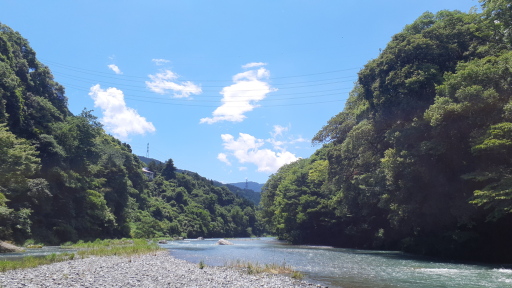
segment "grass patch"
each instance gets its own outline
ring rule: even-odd
[[[77,254],[83,258],[90,255],[99,256],[128,256],[146,254],[162,250],[156,243],[147,241],[143,239],[114,239],[100,240],[98,239],[93,242],[83,242],[67,246],[63,246],[63,248],[69,248],[78,249]]]
[[[31,268],[36,267],[42,265],[65,261],[74,259],[75,255],[74,253],[62,253],[58,254],[54,253],[43,257],[37,257],[31,256],[25,257],[19,260],[10,261],[6,260],[0,261],[0,272],[4,272],[8,270]]]
[[[233,268],[240,269],[248,274],[258,274],[262,273],[277,274],[285,274],[295,279],[301,279],[305,276],[300,272],[295,270],[290,266],[285,263],[281,264],[281,265],[273,263],[271,264],[264,264],[262,265],[257,262],[253,263],[246,261],[236,260],[228,263],[224,266]]]
[[[113,240],[97,240],[93,242],[86,242],[80,241],[75,244],[69,243],[60,247],[65,248],[77,249],[77,253],[55,253],[42,257],[28,256],[18,260],[8,260],[0,261],[0,272],[4,272],[8,270],[31,268],[42,265],[71,260],[78,256],[83,259],[89,256],[111,256],[115,255],[120,256],[129,256],[147,254],[163,250],[154,242],[149,243],[145,240],[141,239],[136,239],[132,240],[128,239],[115,239]]]

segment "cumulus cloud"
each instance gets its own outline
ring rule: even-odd
[[[267,63],[259,62],[251,62],[253,63],[249,63],[241,66],[243,67],[241,68],[245,69],[257,67],[263,66],[267,65]]]
[[[227,159],[227,155],[224,153],[219,153],[217,157],[218,161],[219,159],[220,161],[225,163],[230,166],[231,164],[229,160]]]
[[[143,117],[139,115],[135,109],[126,106],[123,92],[120,90],[115,88],[101,89],[100,85],[91,86],[89,94],[94,101],[94,105],[101,108],[104,117],[99,120],[104,126],[106,130],[112,133],[116,136],[122,139],[126,139],[131,134],[143,134],[156,131],[154,125]]]
[[[258,68],[260,69],[246,71],[233,76],[233,80],[234,84],[223,88],[220,93],[224,97],[221,99],[222,105],[214,110],[211,118],[208,117],[200,119],[200,123],[212,124],[221,121],[241,122],[247,117],[243,114],[250,111],[257,107],[259,107],[256,102],[263,100],[269,92],[277,91],[277,89],[273,88],[266,82],[270,75],[269,71],[264,68]]]
[[[152,59],[151,61],[155,63],[157,66],[161,66],[165,64],[170,62],[169,60],[165,59]]]
[[[237,159],[239,163],[251,163],[257,166],[257,171],[261,172],[274,173],[282,166],[297,160],[298,158],[292,153],[283,149],[283,150],[277,152],[261,146],[265,145],[264,139],[258,139],[250,134],[240,133],[237,139],[233,136],[229,134],[222,134],[221,136],[224,148],[229,154]],[[227,159],[227,155],[223,153],[222,154],[226,155],[226,161]]]
[[[108,68],[115,72],[115,74],[119,74],[117,75],[123,74],[122,72],[117,65],[113,64],[109,64],[111,65],[108,65]]]
[[[201,87],[189,81],[178,83],[175,80],[179,78],[177,74],[170,70],[166,69],[159,73],[152,75],[148,75],[151,80],[145,82],[147,87],[152,91],[159,94],[165,94],[169,91],[174,91],[174,98],[188,98],[192,94],[197,95],[202,93]]]

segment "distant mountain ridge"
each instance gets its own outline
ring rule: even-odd
[[[245,189],[247,184],[247,189],[253,190],[254,191],[260,193],[264,184],[262,184],[255,182],[250,181],[246,182],[230,183],[227,184],[235,186],[242,189]]]
[[[254,182],[247,182],[248,189],[246,189],[246,182],[233,183],[229,183],[225,184],[215,180],[211,180],[214,186],[220,187],[225,186],[233,193],[249,200],[253,202],[255,205],[259,205],[261,194],[260,196],[261,189],[264,185]],[[157,164],[165,164],[162,161],[152,158],[142,156],[138,156],[141,161],[148,165],[153,161]],[[196,172],[180,169],[176,169],[176,172],[180,173],[189,174],[197,174]]]
[[[153,158],[150,158],[138,155],[138,158],[143,162],[146,164],[148,164],[153,161],[157,163],[158,164],[163,164],[165,163],[161,161]]]

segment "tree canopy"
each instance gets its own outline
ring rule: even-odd
[[[142,169],[144,165],[132,152],[130,146],[106,134],[97,118],[86,108],[78,115],[73,115],[68,109],[64,88],[54,81],[50,70],[36,59],[36,55],[25,38],[5,25],[0,24],[0,239],[22,243],[28,239],[47,244],[57,244],[63,242],[101,238],[178,236],[183,237],[223,237],[250,236],[262,232],[256,220],[256,209],[253,203],[237,196],[224,187],[216,187],[209,181],[197,175],[178,173],[171,158],[162,168],[155,164],[158,176],[151,182],[143,176]]]
[[[313,139],[313,143],[324,144],[313,156],[282,167],[266,184],[262,195],[263,223],[281,238],[297,243],[327,244],[345,247],[377,249],[398,249],[409,252],[453,258],[493,261],[511,261],[512,187],[512,161],[511,77],[512,49],[509,32],[512,1],[482,1],[483,12],[441,11],[435,14],[427,12],[394,36],[379,56],[368,62],[358,75],[358,80],[343,110],[329,121]]]

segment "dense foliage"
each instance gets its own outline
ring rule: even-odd
[[[311,243],[374,249],[399,249],[410,252],[454,258],[464,258],[491,261],[512,261],[512,142],[512,16],[512,0],[488,0],[483,2],[483,12],[440,11],[436,14],[426,13],[393,37],[389,44],[376,59],[369,61],[359,73],[358,80],[342,112],[332,118],[316,135],[312,142],[325,144],[313,156],[282,167],[265,185],[262,200],[264,224],[281,238],[297,243]]]
[[[28,239],[44,243],[55,244],[63,242],[101,238],[179,236],[185,237],[212,236],[226,237],[251,235],[260,231],[257,227],[254,204],[237,196],[224,187],[216,187],[201,176],[178,173],[171,158],[160,168],[154,181],[148,181],[142,173],[143,164],[132,152],[130,146],[105,133],[97,119],[86,109],[79,115],[72,115],[68,109],[64,88],[54,81],[50,70],[36,59],[36,55],[26,40],[10,28],[0,23],[0,239],[21,243]]]

